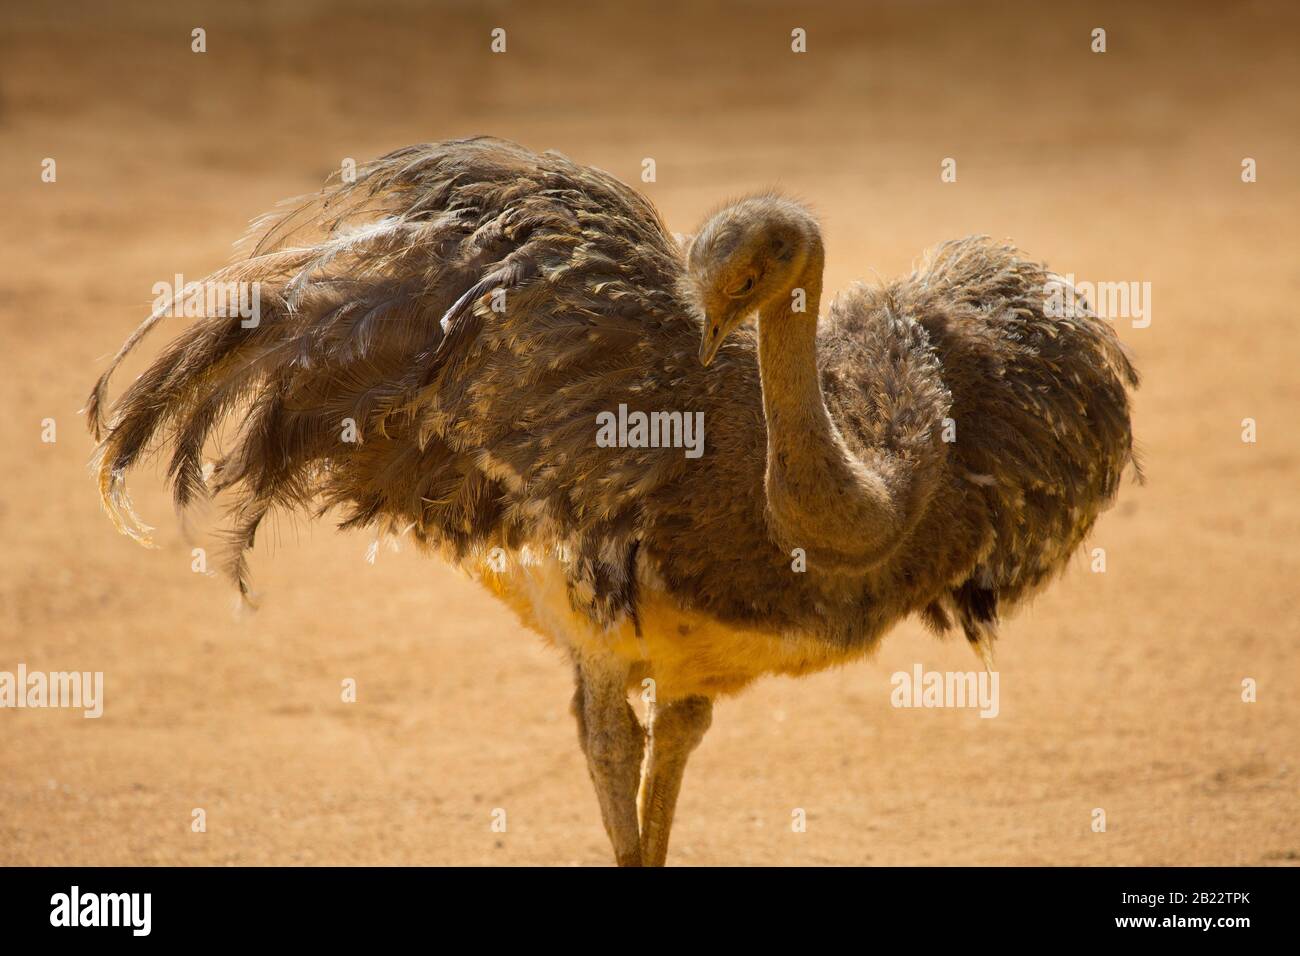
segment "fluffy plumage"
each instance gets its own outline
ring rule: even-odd
[[[358,175],[257,224],[249,255],[210,279],[261,283],[262,314],[257,328],[244,329],[237,318],[206,318],[189,323],[102,420],[108,379],[125,354],[163,319],[155,313],[137,330],[96,385],[88,405],[105,505],[123,531],[147,537],[125,494],[125,474],[154,449],[170,451],[169,475],[179,507],[212,493],[230,501],[231,574],[247,590],[245,554],[270,508],[336,510],[343,525],[409,533],[450,560],[475,565],[493,547],[557,554],[573,605],[600,628],[636,614],[638,578],[654,581],[678,603],[724,622],[817,638],[861,650],[900,617],[917,611],[941,631],[956,617],[971,641],[986,642],[998,611],[1021,600],[1063,567],[1114,493],[1132,454],[1127,390],[1138,380],[1113,331],[1084,308],[1068,320],[1043,315],[1047,271],[1008,248],[974,238],[943,245],[910,276],[882,288],[855,287],[834,302],[817,338],[826,404],[847,443],[863,462],[929,470],[908,537],[885,563],[856,575],[812,563],[806,573],[791,573],[791,556],[772,541],[764,510],[764,418],[755,332],[742,328],[725,343],[711,369],[697,361],[701,319],[683,287],[684,253],[645,198],[601,171],[490,138],[403,148],[362,168]],[[598,448],[595,416],[622,403],[632,410],[704,412],[707,452],[693,461],[676,449]],[[239,426],[205,483],[202,464],[222,420]],[[935,445],[946,418],[955,423],[957,441]],[[356,422],[357,442],[342,441],[346,418]]]

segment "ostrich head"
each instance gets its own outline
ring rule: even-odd
[[[727,336],[756,312],[776,303],[790,304],[792,293],[816,259],[816,281],[820,284],[821,239],[819,226],[809,211],[795,201],[776,195],[763,195],[740,200],[714,213],[701,227],[687,253],[686,292],[696,302],[703,316],[702,337],[699,355],[702,364],[709,365]]]

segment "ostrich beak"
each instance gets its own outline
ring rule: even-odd
[[[714,359],[725,337],[722,332],[722,324],[719,320],[706,316],[702,331],[699,353],[699,358],[702,365],[708,367]]]
[[[744,317],[743,313],[739,315],[705,311],[699,353],[700,364],[707,367],[712,363],[723,342]]]

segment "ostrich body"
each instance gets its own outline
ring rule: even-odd
[[[498,140],[477,139],[403,148],[255,228],[252,252],[209,280],[260,282],[260,322],[212,316],[190,324],[102,418],[108,377],[124,355],[162,318],[157,310],[125,344],[89,399],[104,504],[122,531],[148,539],[125,494],[124,474],[151,450],[167,449],[177,505],[222,492],[232,502],[230,572],[247,595],[245,553],[271,507],[339,511],[342,525],[406,534],[467,570],[574,661],[579,736],[618,864],[662,865],[686,758],[709,726],[713,699],[766,674],[804,674],[866,655],[893,623],[914,612],[940,633],[957,624],[986,660],[999,611],[1016,605],[1061,569],[1112,497],[1132,453],[1127,390],[1137,378],[1115,334],[1080,302],[1062,319],[1043,314],[1050,274],[1009,249],[975,238],[942,245],[913,275],[882,288],[853,287],[818,321],[824,252],[817,221],[799,204],[772,194],[741,200],[714,213],[687,246],[673,239],[648,201],[606,173]],[[696,460],[674,447],[604,447],[596,441],[598,417],[625,405],[630,411],[704,413],[704,454]],[[235,415],[239,426],[207,477],[203,451],[216,424]],[[628,703],[628,693],[654,687],[645,729]],[[341,440],[345,419],[356,423],[356,441]]]

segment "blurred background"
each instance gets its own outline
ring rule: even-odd
[[[0,302],[3,487],[0,497],[0,669],[104,671],[104,717],[63,710],[0,710],[0,864],[606,864],[610,855],[570,719],[570,668],[467,579],[409,551],[364,560],[369,538],[281,520],[253,557],[262,611],[238,617],[226,582],[198,575],[160,483],[144,470],[133,485],[139,511],[159,527],[160,551],[142,551],[103,520],[86,464],[93,448],[77,410],[107,359],[149,309],[154,282],[199,278],[226,261],[247,222],[282,198],[313,190],[347,158],[363,161],[408,143],[487,133],[562,152],[637,184],[681,233],[726,197],[775,185],[807,199],[824,218],[828,291],[905,271],[924,248],[947,238],[986,232],[1087,281],[1151,282],[1151,325],[1116,324],[1145,376],[1134,419],[1150,481],[1126,487],[1088,546],[1106,549],[1105,574],[1084,560],[1002,631],[1000,716],[890,707],[891,673],[976,668],[964,642],[940,643],[907,622],[871,662],[797,681],[775,678],[723,703],[687,774],[669,862],[700,864],[1292,864],[1300,859],[1296,583],[1300,576],[1296,346],[1298,14],[1289,4],[747,3],[214,3],[6,3],[0,20]],[[508,811],[509,832],[492,833],[492,809]],[[357,680],[357,703],[339,702],[344,678]],[[940,182],[942,159],[956,159],[957,182]],[[1242,442],[1242,419],[1257,420],[1258,442]],[[506,30],[506,53],[490,52],[492,29]],[[1257,681],[1258,703],[1242,703],[1243,679]],[[807,832],[791,832],[792,809],[807,811]],[[1258,182],[1242,183],[1244,158],[1257,160]],[[807,53],[791,52],[793,29],[806,30]],[[206,810],[207,832],[191,832],[193,809]],[[1093,808],[1106,810],[1107,832],[1092,832]],[[117,381],[129,382],[166,332]],[[191,52],[193,29],[206,31],[206,53]],[[43,159],[56,160],[57,181],[41,181]],[[640,182],[645,158],[655,159],[656,181]],[[1106,53],[1091,52],[1097,27],[1106,29]],[[57,441],[42,442],[43,419],[55,420]]]

